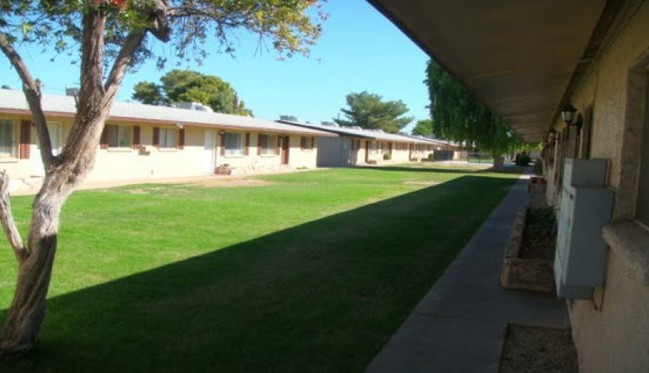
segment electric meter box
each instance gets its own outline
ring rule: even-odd
[[[602,159],[586,160],[566,158],[564,165],[563,185],[558,222],[558,232],[554,265],[555,281],[558,296],[562,298],[587,299],[591,297],[593,288],[603,285],[608,248],[601,236],[601,228],[611,219],[614,193],[605,187],[607,161]]]

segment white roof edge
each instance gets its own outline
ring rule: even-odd
[[[285,133],[306,135],[322,137],[335,137],[338,136],[329,132],[306,128],[296,129],[295,126],[257,118],[226,114],[175,108],[115,101],[109,115],[108,121],[144,121],[148,123],[158,123],[162,124],[179,123],[187,126],[214,127],[235,130],[278,133]],[[42,99],[43,110],[47,113],[63,116],[67,115],[74,116],[76,112],[76,104],[73,97],[61,95],[43,94]],[[24,94],[20,91],[5,89],[0,89],[0,113],[12,111],[30,113]]]
[[[321,131],[328,131],[347,135],[367,138],[377,140],[412,143],[419,144],[437,144],[444,143],[442,141],[423,138],[416,138],[409,136],[375,131],[364,129],[357,129],[343,126],[335,127],[330,127],[312,123],[295,122],[293,121],[279,120],[278,122],[296,126],[309,128]]]

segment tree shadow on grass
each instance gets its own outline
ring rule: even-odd
[[[505,194],[514,179],[465,176],[452,181],[334,215],[223,249],[50,299],[39,346],[23,361],[0,366],[2,372],[97,372],[306,371],[361,371],[396,330]],[[467,194],[467,188],[482,192]]]

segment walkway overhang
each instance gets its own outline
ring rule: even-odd
[[[544,0],[532,1],[510,0],[428,0],[367,0],[399,27],[428,54],[466,85],[469,90],[495,113],[499,115],[527,142],[543,141],[559,109],[579,65],[589,62],[583,59],[594,31],[606,4],[606,0]]]

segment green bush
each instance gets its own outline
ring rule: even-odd
[[[389,153],[384,153],[383,155],[383,159],[386,160],[391,160],[391,154]]]

